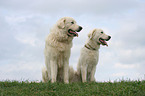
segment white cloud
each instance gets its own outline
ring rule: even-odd
[[[133,64],[134,63],[141,63],[139,62],[144,61],[145,53],[144,55],[145,51],[145,48],[144,50],[145,47],[143,47],[141,44],[140,47],[137,47],[135,49],[131,49],[123,48],[124,49],[120,48],[120,51],[119,49],[117,56],[118,54],[118,60],[123,63]],[[142,46],[142,49],[141,47]]]
[[[22,43],[27,44],[28,44],[34,47],[34,46],[38,46],[37,43],[41,42],[38,40],[39,39],[33,36],[24,36],[20,35],[22,36],[18,36],[14,37],[17,38],[15,39]],[[23,33],[23,35],[24,35],[24,34]],[[41,43],[41,45],[42,45],[42,44]]]
[[[31,18],[33,18],[31,16],[27,17],[28,16],[16,16],[18,17],[14,16],[6,16],[5,18],[8,23],[10,24],[21,23],[26,22],[26,19]]]
[[[140,65],[138,64],[125,64],[117,63],[113,66],[116,68],[129,69],[135,69],[140,67]]]
[[[115,77],[123,77],[129,75],[127,73],[121,72],[119,73],[113,73],[112,76]]]
[[[35,81],[37,80],[41,80],[41,73],[42,63],[45,63],[37,60],[38,61],[24,61],[22,60],[20,61],[11,62],[11,64],[5,64],[5,66],[0,65],[0,80],[8,80],[6,79],[11,80],[17,80],[21,81],[22,79],[27,80],[32,80],[30,81],[35,80]]]

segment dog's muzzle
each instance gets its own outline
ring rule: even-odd
[[[102,45],[104,45],[108,46],[107,42],[105,41],[109,41],[111,39],[111,35],[110,37],[109,35],[107,39],[99,38],[99,42],[100,41]]]
[[[78,33],[76,32],[79,32],[83,29],[80,25],[78,29],[78,30],[75,31],[71,29],[69,29],[67,35],[71,37],[73,37],[77,36],[78,38]]]

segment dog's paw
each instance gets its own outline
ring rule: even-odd
[[[64,81],[65,84],[69,84],[69,81],[67,80]]]

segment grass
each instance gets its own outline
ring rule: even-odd
[[[96,83],[97,82],[84,83],[78,82],[80,83],[63,84],[65,83],[53,83],[53,84],[49,82],[48,83],[44,83],[40,82],[41,83],[30,82],[32,83],[26,82],[10,81],[6,81],[2,82],[1,80],[0,85],[0,96],[145,96],[145,81],[127,81],[113,82],[115,83],[110,82]]]

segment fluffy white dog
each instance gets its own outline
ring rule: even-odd
[[[69,83],[69,73],[68,75],[69,67],[69,61],[72,44],[72,41],[75,36],[78,36],[77,32],[80,32],[82,29],[82,27],[76,24],[76,22],[73,18],[69,17],[64,17],[57,21],[56,25],[51,29],[49,34],[47,38],[46,37],[45,48],[44,55],[45,53],[45,59],[46,69],[45,66],[42,70],[42,81],[44,82],[48,82],[46,81],[51,80],[52,83],[57,81],[64,81],[64,83]]]
[[[81,51],[81,53],[77,67],[77,75],[80,75],[82,80],[82,82],[93,81],[95,81],[95,77],[94,77],[96,69],[96,66],[98,62],[99,56],[99,52],[100,44],[108,46],[106,41],[107,41],[112,37],[110,36],[105,34],[102,29],[95,29],[91,31],[90,31],[88,35],[88,39]]]

